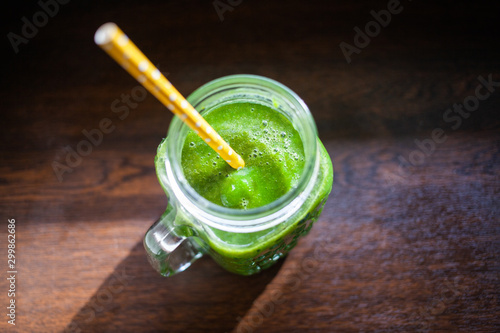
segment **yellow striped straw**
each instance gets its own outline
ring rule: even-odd
[[[95,43],[103,49],[131,75],[172,112],[179,117],[232,167],[236,169],[242,168],[246,165],[244,161],[221,137],[163,75],[123,32],[115,23],[106,23],[97,30],[94,37]]]

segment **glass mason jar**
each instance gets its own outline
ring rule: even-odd
[[[282,113],[293,125],[301,137],[305,154],[305,165],[297,186],[275,201],[262,207],[247,209],[235,209],[217,205],[200,196],[187,182],[181,166],[181,154],[186,135],[190,129],[178,117],[174,117],[170,125],[167,137],[159,145],[155,159],[155,166],[158,179],[168,198],[167,208],[159,219],[147,232],[144,238],[144,244],[150,263],[161,275],[170,276],[184,270],[206,253],[228,271],[243,275],[251,275],[269,267],[294,247],[300,237],[307,234],[320,213],[332,188],[333,170],[330,158],[323,145],[318,138],[314,121],[305,103],[291,90],[278,82],[264,77],[252,75],[231,75],[214,80],[204,85],[191,94],[187,99],[201,114],[223,104],[249,102],[267,106]]]

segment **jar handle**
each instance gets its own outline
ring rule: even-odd
[[[143,243],[147,253],[148,259],[152,266],[162,275],[168,277],[185,270],[196,260],[200,258],[203,254],[202,248],[194,241],[188,238],[193,234],[191,227],[185,226],[177,226],[175,222],[178,218],[177,206],[169,201],[167,208],[160,218],[152,225],[145,235]]]

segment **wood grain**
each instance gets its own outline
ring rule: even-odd
[[[353,43],[354,26],[362,27],[371,20],[370,11],[386,9],[388,1],[344,3],[332,1],[242,2],[220,20],[211,2],[201,1],[130,1],[98,3],[69,2],[15,54],[6,38],[2,46],[6,58],[0,83],[1,118],[0,147],[0,218],[16,218],[18,273],[16,300],[18,305],[16,328],[0,320],[0,331],[27,332],[500,332],[499,280],[500,228],[500,87],[495,89],[457,128],[442,118],[447,109],[475,94],[479,76],[500,81],[497,14],[499,2],[401,1],[403,9],[348,65],[338,45],[342,42]],[[156,147],[165,135],[172,116],[150,95],[129,105],[127,114],[114,111],[112,104],[131,94],[138,84],[93,43],[93,32],[105,21],[115,21],[185,95],[207,81],[227,74],[250,73],[272,77],[293,89],[306,101],[317,123],[318,132],[332,158],[335,170],[334,189],[321,217],[308,236],[279,264],[256,276],[242,277],[227,273],[208,258],[199,259],[188,271],[168,279],[159,276],[148,264],[142,245],[143,234],[164,210],[167,200],[157,181],[153,164]],[[67,149],[76,149],[86,137],[82,131],[96,129],[105,117],[115,126],[92,150],[58,180],[52,163],[67,164]],[[4,36],[10,31],[20,33],[23,15],[29,19],[41,8],[35,3],[12,4],[3,14]],[[8,289],[4,272],[0,277],[1,307],[9,301],[4,292]],[[447,140],[430,144],[435,129],[441,129]],[[6,226],[0,228],[1,254],[5,256]]]

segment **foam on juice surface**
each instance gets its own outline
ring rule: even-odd
[[[202,115],[233,149],[245,160],[246,166],[240,170],[235,170],[230,166],[197,135],[191,131],[186,138],[183,148],[182,157],[182,167],[187,180],[192,187],[201,195],[207,199],[219,205],[232,208],[247,209],[265,205],[279,198],[296,185],[304,166],[304,152],[302,142],[299,135],[289,120],[277,111],[264,105],[249,103],[234,103],[220,106],[206,112]]]

